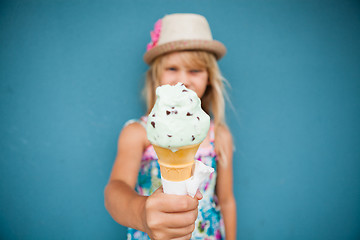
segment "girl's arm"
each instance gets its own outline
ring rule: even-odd
[[[221,212],[223,216],[225,226],[226,240],[232,240],[236,239],[236,204],[233,192],[233,166],[232,162],[233,158],[233,142],[231,134],[228,128],[224,126],[219,126],[216,131],[216,142],[215,144],[219,158],[218,165],[218,174],[217,178],[216,191],[218,198]]]
[[[145,128],[138,123],[134,123],[125,127],[120,135],[118,143],[118,151],[109,182],[105,189],[105,206],[113,219],[122,225],[136,229],[145,232],[153,239],[170,239],[174,238],[185,239],[189,239],[194,228],[197,214],[198,199],[202,198],[198,194],[196,199],[188,196],[177,196],[164,194],[161,187],[149,197],[141,196],[134,191],[143,152],[148,143]]]

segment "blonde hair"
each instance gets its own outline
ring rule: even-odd
[[[205,68],[208,73],[209,79],[209,83],[201,100],[203,110],[213,117],[214,121],[216,127],[220,125],[225,125],[225,97],[227,97],[224,83],[227,83],[225,79],[222,75],[218,66],[215,56],[211,53],[204,51],[182,51],[181,57],[184,63],[195,68]],[[166,54],[156,58],[152,63],[146,74],[145,86],[143,90],[147,106],[147,113],[149,113],[155,103],[156,97],[155,89],[160,85],[159,81],[163,64],[167,56]]]
[[[180,55],[182,61],[188,66],[199,68],[204,68],[207,70],[209,79],[208,80],[209,84],[208,84],[204,94],[201,99],[203,110],[213,117],[215,126],[215,135],[220,137],[215,141],[215,150],[217,153],[219,162],[224,167],[228,166],[225,152],[224,151],[225,147],[222,140],[223,136],[222,134],[217,135],[220,126],[228,129],[228,128],[225,122],[225,98],[228,99],[225,88],[224,83],[228,84],[226,80],[222,75],[218,66],[215,56],[211,53],[204,51],[181,51],[185,54]],[[160,77],[162,72],[164,61],[168,55],[164,54],[156,58],[152,63],[146,74],[145,86],[143,90],[143,94],[145,98],[147,106],[147,113],[149,114],[156,100],[156,89],[160,84]]]

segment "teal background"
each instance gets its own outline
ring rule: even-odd
[[[207,17],[215,38],[222,41],[228,48],[228,54],[219,63],[223,73],[231,85],[229,92],[233,108],[227,107],[227,121],[233,133],[236,150],[234,156],[234,176],[238,223],[238,239],[308,239],[360,239],[360,5],[358,1],[217,1],[213,0],[131,1],[59,1],[0,1],[0,239],[124,239],[126,230],[111,219],[103,205],[103,190],[107,182],[116,152],[117,137],[127,119],[137,118],[144,113],[144,105],[140,97],[146,65],[142,60],[146,45],[150,40],[149,32],[156,20],[169,12],[197,12]]]

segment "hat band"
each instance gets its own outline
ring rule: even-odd
[[[176,51],[193,50],[202,50],[210,52],[214,54],[217,60],[223,57],[226,53],[226,49],[224,45],[220,42],[215,40],[200,40],[197,39],[193,40],[183,40],[175,41],[155,46],[146,52],[144,56],[144,61],[149,64],[151,63],[154,58],[160,55]]]

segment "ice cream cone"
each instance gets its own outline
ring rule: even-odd
[[[159,159],[158,159],[160,167],[161,172],[161,176],[165,179],[171,181],[183,181],[191,177],[194,164],[194,158],[200,144],[195,144],[197,145],[192,145],[179,148],[175,153],[169,149],[164,148],[154,145],[153,146]]]

